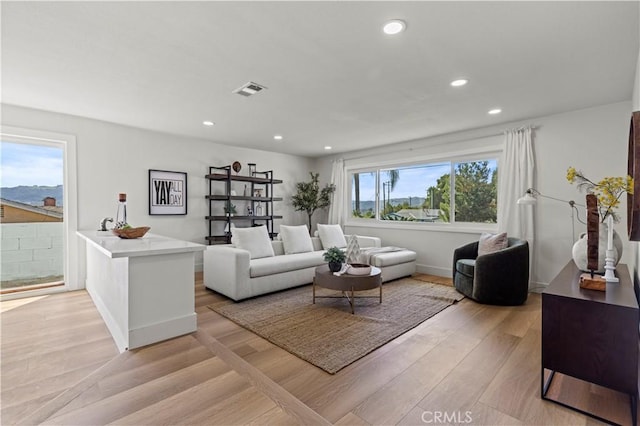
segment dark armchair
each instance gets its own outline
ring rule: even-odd
[[[464,295],[480,303],[499,305],[519,305],[525,302],[528,295],[529,273],[529,246],[527,241],[514,238],[508,238],[508,245],[506,249],[483,255],[478,257],[478,248],[479,242],[470,243],[455,250],[453,260],[453,275],[455,288]]]

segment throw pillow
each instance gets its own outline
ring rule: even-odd
[[[480,238],[478,248],[478,256],[484,255],[504,249],[508,247],[508,241],[507,234],[503,232],[498,234],[483,233]]]
[[[285,254],[289,254],[309,252],[313,252],[313,245],[307,225],[293,226],[280,225],[280,236],[283,243]]]
[[[355,235],[351,235],[348,243],[346,251],[347,263],[360,263],[360,248],[357,236]]]
[[[249,251],[251,259],[255,259],[274,256],[273,247],[270,240],[266,226],[256,226],[258,227],[241,228],[231,227],[232,237],[232,241],[235,247]]]
[[[317,224],[318,231],[318,235],[321,241],[322,245],[325,250],[331,247],[343,248],[347,246],[347,243],[341,227],[337,224]]]

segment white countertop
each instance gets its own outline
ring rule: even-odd
[[[122,239],[115,235],[110,231],[82,230],[76,232],[79,236],[95,246],[106,255],[111,258],[133,257],[159,255],[163,254],[205,251],[206,246],[201,244],[171,238],[150,233],[147,233],[144,237],[136,239]]]

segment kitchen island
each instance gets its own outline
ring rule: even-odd
[[[88,230],[76,232],[86,243],[86,288],[111,333],[120,352],[196,331],[195,297],[194,284],[195,253],[205,249],[204,245],[148,233],[140,239],[122,239],[109,232]]]

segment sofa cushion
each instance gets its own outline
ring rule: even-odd
[[[256,259],[274,256],[274,251],[268,233],[266,226],[256,226],[258,227],[240,228],[232,228],[232,240],[235,247],[249,251],[251,259]]]
[[[318,235],[322,243],[322,245],[325,250],[331,247],[345,248],[348,245],[341,227],[337,224],[318,224],[317,227],[318,231]]]
[[[290,254],[312,252],[313,250],[313,246],[307,225],[293,226],[280,225],[280,236],[284,246],[284,250],[285,254]]]
[[[491,253],[507,248],[508,242],[507,234],[503,232],[498,234],[483,233],[479,239],[478,252],[478,256],[479,256]]]
[[[417,256],[416,252],[409,250],[404,249],[404,250],[385,252],[375,254],[371,255],[370,261],[369,263],[373,266],[380,267],[384,267],[396,265],[409,262],[412,262],[416,260]]]
[[[300,253],[282,256],[276,256],[272,258],[263,258],[250,261],[250,277],[253,278],[281,273],[319,266],[326,263],[323,259],[321,251]]]

